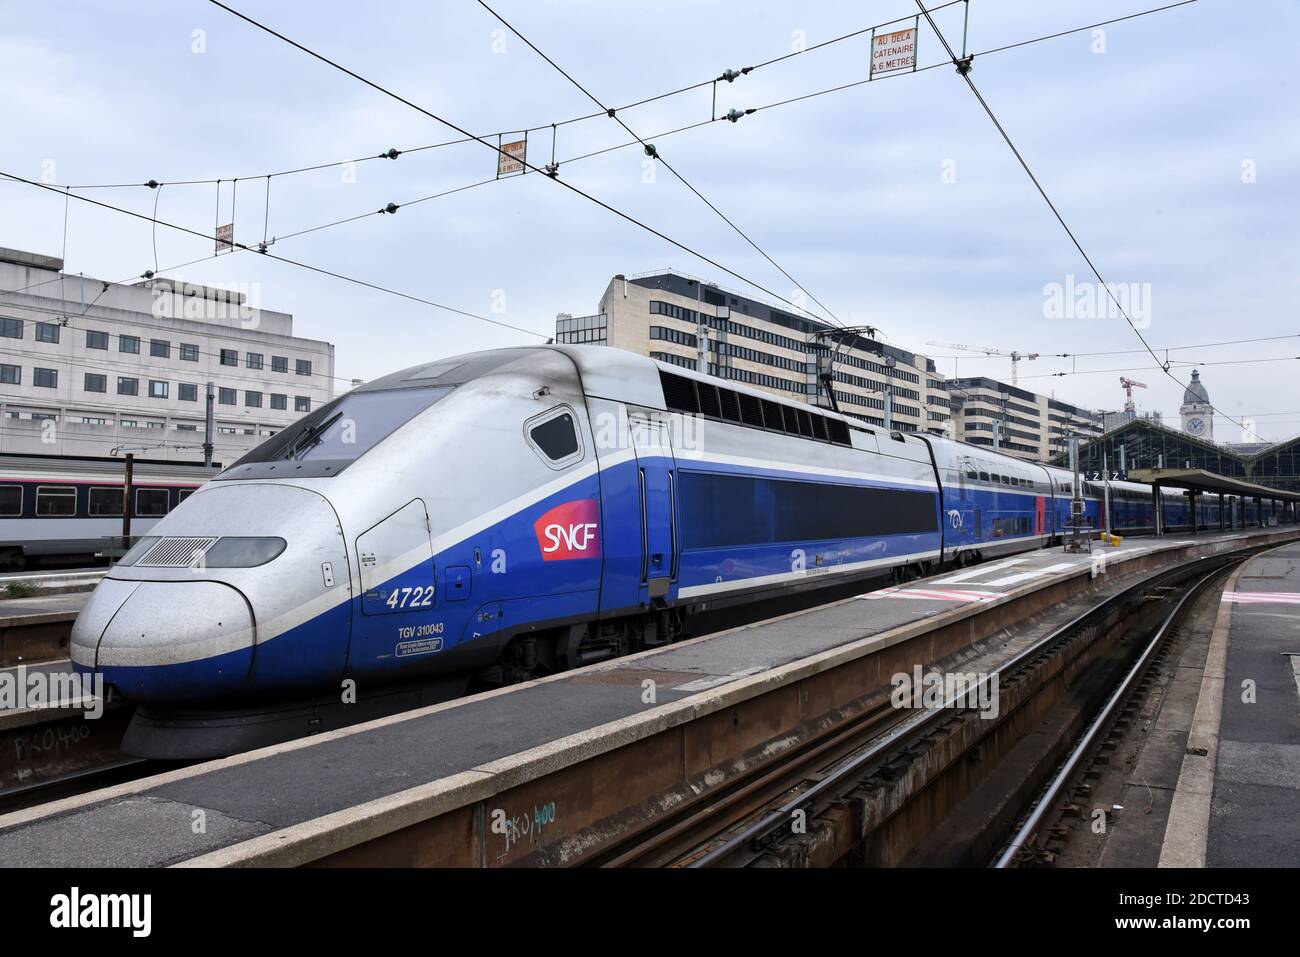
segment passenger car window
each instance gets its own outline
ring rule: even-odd
[[[135,514],[141,517],[154,517],[166,515],[168,510],[169,498],[167,489],[153,488],[142,488],[136,490]]]
[[[581,445],[578,438],[574,417],[571,411],[563,407],[543,414],[527,423],[527,433],[531,444],[552,463],[564,464],[581,455]]]
[[[121,516],[123,512],[123,490],[119,487],[91,487],[88,494],[88,513],[92,516]]]
[[[38,516],[71,516],[76,514],[76,486],[38,486],[37,491],[36,512]]]
[[[21,515],[23,490],[21,485],[2,485],[0,489],[0,516],[16,516]]]

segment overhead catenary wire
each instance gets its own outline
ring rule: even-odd
[[[648,143],[625,122],[616,109],[611,109],[553,59],[539,48],[484,0],[478,0],[479,4],[596,105],[615,121],[644,148],[647,156],[663,165],[681,183],[761,255],[798,289],[807,291],[807,287],[794,278],[791,274],[694,185],[652,145]],[[809,291],[809,297],[829,315],[836,325],[843,325],[833,311]]]
[[[264,251],[236,242],[232,248],[237,251],[253,251],[264,257],[318,274],[327,276],[450,313],[541,338],[550,338],[544,334],[500,320],[494,319],[332,270]],[[154,221],[148,216],[88,197],[71,194],[75,198],[82,202],[148,222]],[[187,227],[157,219],[159,225],[215,243],[216,237]],[[0,176],[47,191],[62,192],[56,188],[1,170]]]
[[[921,0],[915,0],[917,6],[940,41],[959,75],[973,94],[1064,231],[1100,285],[1159,368],[1164,374],[1184,388],[1188,386],[1170,372],[1168,363],[1161,360],[1121,303],[1113,290],[1105,281],[1099,270],[1048,194],[1022,154],[970,76],[971,59],[958,57],[935,22],[931,12]],[[1211,410],[1249,432],[1244,424],[1210,404]],[[1181,6],[1196,0],[1186,0]]]
[[[425,108],[279,32],[217,0],[208,0],[212,4],[371,88],[465,136],[472,136],[478,142],[498,155],[519,163],[526,168],[540,174],[544,171],[525,158],[512,155],[499,146],[481,137],[475,136],[459,125]],[[547,176],[554,182],[635,226],[653,235],[754,288],[784,303],[797,311],[811,312],[770,289],[717,261],[559,177]]]
[[[402,149],[393,148],[381,153],[235,177],[209,178],[192,178],[158,181],[68,185],[69,189],[107,189],[153,187],[161,185],[208,185],[219,182],[288,176],[380,159],[397,159],[400,155],[472,142],[479,138],[468,134],[458,139]],[[697,81],[636,100],[616,108],[619,113],[727,81],[728,73],[732,80],[791,58],[826,48],[846,40],[867,34],[878,28],[897,22],[902,18],[895,18],[855,29],[795,51],[771,58],[737,70],[728,70],[723,75]],[[608,110],[603,106],[599,112],[581,114],[532,126],[518,127],[482,134],[483,139],[511,132],[531,133],[570,125],[607,116]],[[934,9],[941,10],[967,0],[948,0]]]
[[[872,82],[908,76],[949,65],[950,60],[942,60],[917,69],[861,79],[754,107],[751,111],[755,113],[862,86]],[[383,154],[329,162],[268,173],[262,173],[236,178],[247,179],[288,175],[325,169],[372,159],[391,159],[404,154],[475,141],[475,137],[468,136],[457,139],[400,150],[393,149]],[[980,57],[1159,12],[1192,3],[1198,0],[1181,0],[1181,2],[1038,37],[975,53],[972,57]],[[212,185],[217,179],[170,180],[165,183],[160,182],[103,184],[99,186],[57,186],[61,189],[120,188],[140,186],[157,187],[164,185]],[[575,155],[558,161],[561,166],[639,145],[640,140],[633,140]],[[650,139],[662,139],[727,120],[726,115],[700,121],[652,135]],[[702,83],[636,102],[617,109],[623,110],[689,89],[707,85],[713,81],[703,81]],[[57,276],[51,279],[36,282],[8,292],[19,292],[62,280]],[[873,27],[843,35],[839,40],[865,32]],[[594,113],[575,119],[587,119],[607,115],[603,113]],[[551,127],[547,126],[527,128],[530,132]],[[898,22],[898,17],[875,26]],[[930,9],[936,11],[952,4],[945,4]],[[770,62],[776,62],[787,57],[780,57]]]
[[[1153,347],[1160,352],[1170,352],[1212,348],[1300,338],[1300,334],[1288,334],[1284,335],[1230,340],[1175,346],[1159,346]],[[1071,353],[1067,352],[1058,353],[1038,352],[1039,358],[1076,358],[1147,354],[1145,348],[1135,350],[1115,350]],[[1006,356],[992,353],[981,354],[943,355],[927,354],[926,358],[967,361],[1005,361]]]

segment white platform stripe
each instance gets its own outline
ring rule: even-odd
[[[940,579],[932,583],[938,585],[955,584],[967,581],[1004,568],[1022,564],[1029,560],[1028,558],[1016,558],[991,564]]]
[[[1224,592],[1222,596],[1222,602],[1248,604],[1280,603],[1285,604],[1300,604],[1300,593],[1284,592]]]
[[[987,586],[1000,586],[1020,583],[1051,574],[1081,567],[1082,562],[1063,562],[1041,568],[1023,572],[986,582],[978,583],[972,583]]]
[[[888,598],[898,598],[916,600],[975,602],[985,602],[1004,597],[1007,593],[1000,592],[970,591],[954,589],[937,589],[900,586],[893,586],[857,596],[867,600],[876,600]]]

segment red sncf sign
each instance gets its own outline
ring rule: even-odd
[[[544,561],[564,560],[599,557],[601,552],[598,520],[599,516],[597,500],[587,499],[561,504],[549,510],[536,520],[534,528]]]

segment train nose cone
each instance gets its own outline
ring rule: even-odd
[[[237,692],[250,675],[256,633],[249,605],[240,591],[226,584],[209,581],[137,582],[105,579],[97,588],[74,624],[71,640],[71,657],[78,670],[98,672],[128,698],[140,702],[177,702],[199,698],[208,699]]]

